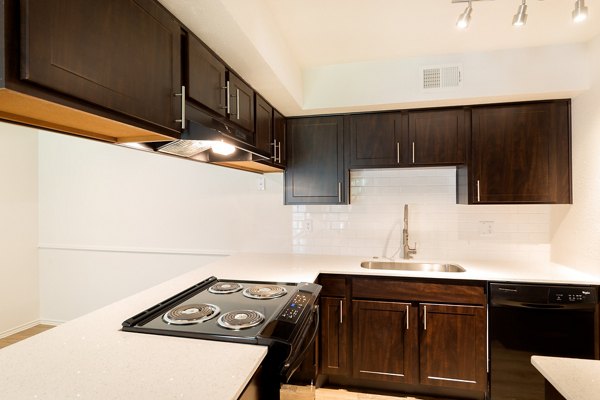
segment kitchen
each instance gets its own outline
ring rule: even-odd
[[[406,88],[402,75],[378,100],[369,80],[356,80],[356,93],[333,94],[345,83],[344,76],[360,76],[366,65],[345,64],[345,75],[329,67],[305,72],[304,79],[323,83],[305,87],[306,114],[343,105],[346,110],[401,109],[416,98],[419,107],[477,103],[476,98],[490,102],[572,97],[573,157],[573,205],[487,206],[455,205],[454,168],[379,170],[358,170],[352,174],[353,196],[350,206],[283,206],[283,174],[265,174],[264,191],[260,190],[259,175],[156,155],[12,125],[2,124],[2,136],[7,146],[2,150],[3,178],[2,202],[3,226],[2,277],[3,305],[0,332],[9,332],[35,321],[64,322],[235,252],[356,255],[364,257],[391,256],[398,248],[403,204],[411,205],[411,242],[418,242],[418,258],[491,260],[555,262],[598,276],[598,169],[595,151],[598,145],[600,92],[599,80],[600,46],[597,34],[580,44],[555,44],[534,51],[517,49],[476,52],[461,50],[465,54],[416,59],[414,63],[446,64],[461,61],[465,67],[465,83],[460,90],[418,96]],[[234,19],[243,43],[253,36],[239,15],[249,14],[247,7],[260,12],[263,3],[234,7],[228,1],[203,5],[212,13],[205,26],[224,25],[216,16]],[[259,86],[254,70],[232,57],[226,60],[269,99],[269,85]],[[477,2],[473,19],[497,20],[495,2]],[[559,3],[550,1],[531,4],[527,29],[534,24],[534,13]],[[281,79],[298,90],[298,67],[290,67]],[[295,111],[285,112],[288,102],[300,103],[293,95],[284,94],[277,105],[287,115],[300,115]],[[243,47],[250,53],[234,55],[248,61],[262,53],[254,46]],[[406,67],[393,60],[378,66],[381,73]],[[448,6],[452,23],[465,4]],[[507,4],[509,19],[516,7]],[[564,5],[568,17],[573,5]],[[274,26],[264,23],[264,30]]]

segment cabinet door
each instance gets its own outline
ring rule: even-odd
[[[484,306],[467,306],[428,304],[420,304],[420,314],[423,322],[420,339],[420,380],[422,384],[480,391],[485,391],[487,375],[486,362],[486,315]]]
[[[342,204],[346,201],[345,190],[345,178],[343,160],[343,117],[314,117],[288,120],[287,139],[287,152],[288,160],[285,175],[285,204]]]
[[[238,77],[229,71],[230,103],[230,112],[229,119],[250,132],[254,132],[254,114],[255,110],[254,105],[254,91]]]
[[[180,131],[180,123],[174,121],[181,116],[181,101],[173,95],[181,91],[180,62],[180,24],[156,2],[149,0],[116,0],[96,1],[74,0],[23,0],[21,4],[22,31],[21,50],[21,78],[75,98],[153,123],[176,132]]]
[[[492,106],[474,108],[472,112],[472,154],[470,184],[470,200],[474,203],[571,203],[569,101]]]
[[[188,73],[187,92],[190,99],[197,102],[222,116],[226,116],[226,101],[225,97],[226,75],[226,68],[196,37],[190,34],[188,37],[188,47],[187,51],[188,57]]]
[[[374,113],[376,114],[352,115],[349,119],[349,127],[347,139],[349,144],[348,148],[349,154],[349,164],[350,168],[386,167],[396,167],[405,163],[406,141],[402,139],[402,118],[400,113]]]
[[[324,374],[333,375],[349,375],[349,358],[350,354],[349,343],[349,329],[348,306],[345,298],[335,297],[321,297],[321,344],[320,348],[321,352],[320,372]]]
[[[286,121],[285,117],[276,110],[274,110],[273,119],[274,139],[273,141],[274,145],[273,152],[275,162],[281,165],[286,165]]]
[[[256,107],[255,112],[255,146],[259,149],[271,154],[273,153],[273,109],[261,96],[257,94],[255,103]]]
[[[464,119],[465,110],[460,109],[441,110],[409,112],[409,145],[410,151],[409,163],[416,165],[454,165],[466,163],[465,151],[466,133]]]
[[[411,305],[407,303],[388,302],[353,300],[353,377],[392,382],[411,383],[414,379],[415,373],[416,356],[415,352],[417,347],[416,336],[417,327],[411,323]]]

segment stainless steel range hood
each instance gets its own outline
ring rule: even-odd
[[[270,160],[270,155],[266,152],[259,149],[247,142],[255,141],[252,134],[213,117],[202,111],[188,105],[185,112],[191,118],[186,121],[186,128],[182,134],[180,139],[161,145],[156,151],[196,160],[254,172],[281,172],[282,168],[263,163]],[[233,154],[227,155],[216,154],[212,149],[212,145],[216,142],[222,142],[234,146],[236,150]]]

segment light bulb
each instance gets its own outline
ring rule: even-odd
[[[577,23],[584,21],[587,17],[588,10],[586,6],[585,5],[584,0],[577,0],[575,3],[574,9],[572,13],[572,17],[574,22]]]
[[[469,0],[469,3],[465,10],[459,16],[457,20],[456,25],[458,29],[463,29],[467,28],[470,22],[472,10],[471,2]]]
[[[232,154],[235,150],[234,146],[227,143],[225,143],[221,141],[215,141],[212,145],[212,151],[217,154],[224,155],[228,155]]]

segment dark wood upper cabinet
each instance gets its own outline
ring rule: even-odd
[[[486,315],[484,306],[445,305],[435,304],[420,304],[420,313],[423,323],[419,345],[420,353],[420,382],[427,385],[447,387],[477,391],[485,391],[487,384],[486,359]]]
[[[467,132],[465,128],[465,111],[461,109],[442,110],[437,110],[409,112],[408,118],[409,142],[409,164],[414,165],[457,165],[466,163],[466,142]]]
[[[285,204],[343,204],[347,201],[346,190],[346,183],[343,158],[343,144],[344,122],[343,117],[334,116],[330,117],[317,117],[288,119],[287,132],[287,168],[285,174]]]
[[[255,94],[251,87],[245,83],[237,76],[231,72],[228,73],[229,89],[229,102],[230,108],[229,119],[236,124],[250,132],[254,132],[254,111],[255,113],[254,100]]]
[[[276,110],[274,110],[273,117],[273,147],[274,145],[273,153],[273,157],[275,162],[279,164],[284,166],[287,164],[286,151],[286,120],[284,116]]]
[[[371,114],[353,115],[349,116],[349,125],[346,136],[346,147],[348,154],[349,168],[390,167],[397,167],[406,163],[406,138],[403,134],[403,121],[401,113],[373,113]]]
[[[174,95],[181,92],[180,44],[181,28],[177,20],[153,0],[109,0],[98,2],[75,0],[48,1],[44,0],[23,0],[21,4],[21,79],[89,103],[149,122],[176,132],[180,131],[180,123],[174,121],[181,116],[181,101]]]
[[[206,48],[195,36],[188,34],[187,39],[187,55],[188,59],[187,70],[187,92],[189,99],[197,102],[222,116],[226,116],[226,101],[225,97],[226,89],[226,66]]]
[[[474,107],[472,111],[472,142],[471,159],[467,170],[463,169],[458,171],[458,202],[474,204],[529,203],[572,203],[570,155],[571,151],[570,128],[570,100],[558,101]]]
[[[416,349],[415,342],[417,327],[410,320],[411,303],[353,300],[353,377],[381,381],[405,383],[412,383],[416,376],[414,368],[416,360],[415,353]]]
[[[271,105],[264,100],[259,94],[256,95],[255,110],[255,146],[259,149],[271,154],[274,154],[273,143],[273,109]]]

